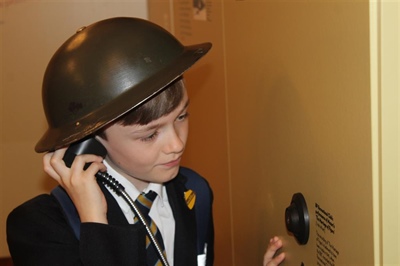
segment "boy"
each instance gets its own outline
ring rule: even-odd
[[[49,128],[35,148],[37,152],[47,152],[43,159],[45,171],[56,180],[68,195],[79,218],[79,235],[75,236],[68,219],[68,212],[54,195],[41,195],[16,208],[7,219],[7,236],[10,252],[16,265],[179,265],[184,266],[213,264],[213,252],[212,192],[206,181],[191,170],[180,168],[180,160],[185,147],[188,131],[188,110],[189,102],[182,74],[211,48],[211,44],[207,43],[191,46],[184,46],[165,30],[147,21],[133,18],[113,18],[98,22],[81,29],[61,46],[49,63],[43,82],[43,103]],[[132,200],[144,196],[145,203],[135,203],[149,208],[148,228],[136,219],[141,217],[135,212],[129,203],[95,177],[99,171],[107,172],[121,184]],[[84,139],[96,139],[107,151],[105,158],[92,154],[77,154],[69,168],[64,160],[67,147]],[[201,188],[189,189],[188,184],[193,178]],[[206,226],[198,230],[199,218]],[[273,251],[268,253],[267,260],[272,260]],[[197,213],[198,208],[203,210],[202,214]]]

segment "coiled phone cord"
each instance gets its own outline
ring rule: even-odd
[[[148,236],[155,247],[159,256],[163,266],[169,266],[167,261],[158,242],[152,232],[147,222],[140,211],[137,207],[132,199],[126,192],[124,187],[114,178],[106,172],[98,172],[95,176],[107,186],[114,191],[126,201],[131,208],[134,213],[137,217],[144,225]]]

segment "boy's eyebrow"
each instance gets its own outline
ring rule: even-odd
[[[179,113],[181,113],[188,107],[190,103],[190,99],[187,99],[186,103],[185,104],[181,109]]]
[[[136,129],[134,133],[139,133],[144,132],[158,128],[160,125],[158,122],[157,124],[146,126],[146,125],[142,128],[137,130]],[[189,106],[190,102],[190,100],[188,99],[185,104],[181,109],[179,113],[181,113]]]
[[[190,99],[188,98],[185,104],[181,110],[181,112],[186,109],[189,105],[190,103]]]

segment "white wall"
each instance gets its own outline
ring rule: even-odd
[[[1,0],[0,6],[0,150],[0,257],[9,256],[6,242],[5,225],[7,215],[15,206],[40,193],[47,193],[55,184],[42,172],[41,154],[34,153],[34,146],[46,129],[46,123],[41,104],[41,83],[45,68],[50,58],[58,47],[79,28],[105,18],[120,16],[126,16],[147,18],[147,5],[145,0],[124,1],[114,0],[101,1],[97,0],[85,1],[80,0],[58,1],[43,1]]]
[[[389,1],[383,0],[370,3],[370,24],[371,76],[372,132],[373,164],[375,203],[374,209],[375,241],[376,264],[385,265],[399,265],[400,261],[400,233],[400,204],[399,200],[400,184],[399,180],[400,166],[400,144],[399,139],[400,111],[399,107],[400,101],[399,87],[400,83],[400,55],[399,51],[400,39],[400,1]]]

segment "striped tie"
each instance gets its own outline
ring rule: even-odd
[[[157,196],[157,193],[153,191],[149,191],[147,194],[141,193],[137,198],[135,202],[140,211],[143,215],[147,222],[149,226],[151,231],[157,240],[159,244],[160,248],[163,252],[165,258],[166,255],[163,240],[161,234],[156,225],[154,221],[150,218],[149,213],[154,200]],[[152,245],[150,239],[147,235],[146,238],[147,262],[147,266],[155,266],[162,265],[162,261],[160,259],[157,251],[154,245]],[[135,224],[139,220],[136,216],[134,219]]]

